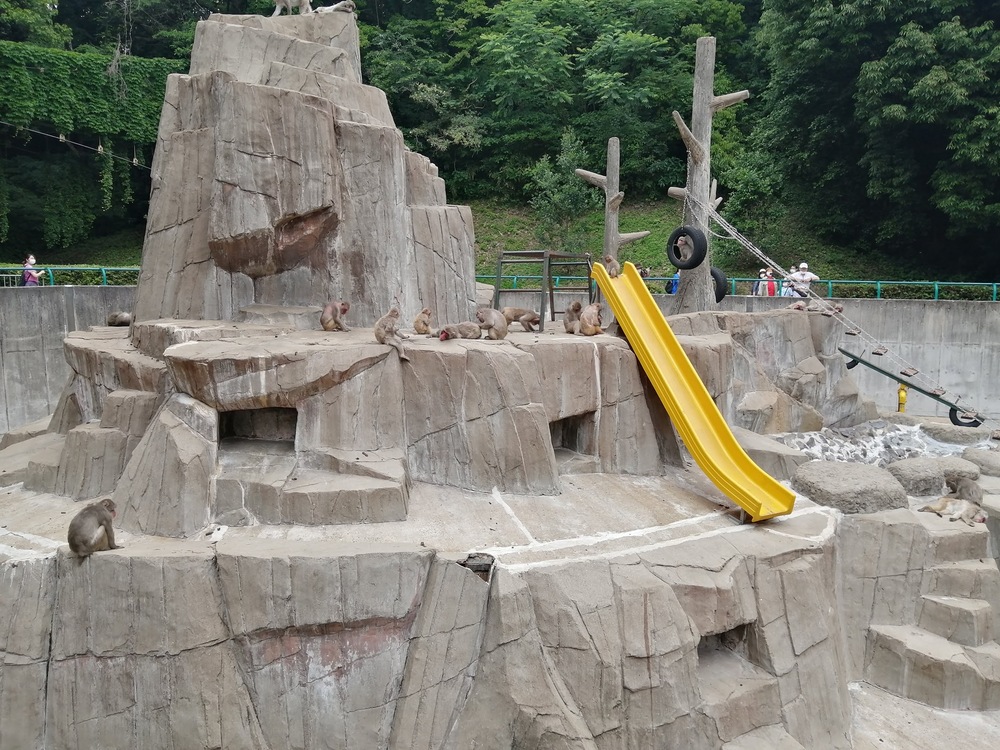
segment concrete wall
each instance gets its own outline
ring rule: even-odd
[[[130,311],[134,305],[135,287],[100,286],[96,287],[53,286],[49,287],[0,287],[0,408],[0,433],[51,414],[70,375],[70,369],[64,357],[63,341],[68,333],[97,325],[104,325],[110,312],[122,310]]]
[[[845,306],[844,315],[867,334],[887,347],[897,358],[915,366],[928,381],[946,388],[945,398],[963,397],[962,402],[985,414],[1000,417],[1000,395],[996,386],[1000,372],[1000,304],[991,302],[854,299],[837,299]],[[895,411],[897,406],[897,382],[859,364],[852,372],[866,398],[875,401],[881,411]],[[785,298],[763,298],[747,296],[727,296],[720,305],[721,310],[754,312],[785,308],[792,300]],[[948,416],[948,407],[911,390],[905,411],[917,415]],[[504,292],[500,304],[538,308],[539,293]],[[866,345],[858,337],[844,335],[841,345],[854,351]],[[562,310],[568,301],[580,296],[556,294],[556,310]],[[881,363],[884,369],[897,370],[890,357],[867,357]],[[662,310],[670,298],[666,295],[655,295]],[[546,324],[551,326],[550,315],[546,315]],[[561,315],[555,324],[561,329]]]
[[[71,372],[64,358],[62,341],[69,332],[104,324],[109,312],[132,309],[136,287],[16,287],[0,289],[0,433],[51,414]],[[1000,396],[994,386],[1000,371],[1000,304],[987,302],[844,299],[845,315],[862,329],[947,390],[946,398],[958,394],[985,414],[1000,415]],[[861,365],[852,371],[866,397],[874,400],[883,411],[896,409],[896,383]],[[736,311],[760,311],[787,306],[788,299],[735,296],[725,298],[719,308]],[[909,414],[946,416],[948,409],[913,391],[906,406]],[[504,293],[501,304],[538,307],[538,293]],[[858,338],[844,335],[844,347],[858,346]],[[567,303],[557,294],[557,310]],[[661,306],[670,298],[658,295]]]

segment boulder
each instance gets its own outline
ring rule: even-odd
[[[805,495],[818,504],[830,506],[849,514],[868,513],[907,507],[907,493],[901,483],[887,470],[872,465],[814,460],[801,465],[794,474],[791,482],[793,489]]]

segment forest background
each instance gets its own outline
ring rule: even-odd
[[[451,201],[473,206],[479,273],[494,271],[497,251],[547,247],[598,252],[602,243],[603,195],[571,173],[577,167],[604,174],[607,142],[613,135],[621,140],[622,231],[652,230],[651,237],[623,248],[622,256],[665,276],[674,273],[664,254],[665,238],[680,221],[680,205],[666,197],[667,187],[686,183],[686,158],[670,112],[690,117],[696,39],[707,34],[717,38],[716,93],[749,89],[751,99],[715,117],[711,159],[725,218],[783,267],[806,259],[821,277],[993,281],[1000,273],[996,236],[1000,222],[1000,0],[849,0],[835,3],[812,0],[440,0],[357,0],[364,81],[384,90],[408,145],[437,163]],[[196,23],[212,12],[272,14],[267,0],[10,0],[0,0],[0,262],[18,265],[30,251],[44,264],[138,265],[150,184],[149,171],[166,75],[186,72]],[[755,276],[760,262],[733,240],[716,239],[712,262],[730,275]]]

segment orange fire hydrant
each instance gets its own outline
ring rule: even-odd
[[[907,385],[903,383],[900,383],[897,391],[898,401],[898,406],[897,411],[901,413],[905,411],[905,406],[907,398]]]

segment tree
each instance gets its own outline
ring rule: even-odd
[[[43,0],[0,0],[0,40],[23,42],[46,47],[64,48],[70,40],[71,34],[69,27],[54,22],[55,14],[54,7]]]
[[[586,164],[588,158],[582,143],[571,129],[567,127],[562,134],[559,154],[554,161],[547,155],[542,157],[531,170],[532,186],[535,191],[530,203],[539,219],[538,239],[546,248],[568,252],[584,252],[584,243],[589,236],[577,223],[575,231],[570,229],[582,214],[600,205],[601,196],[575,174],[575,170]]]

